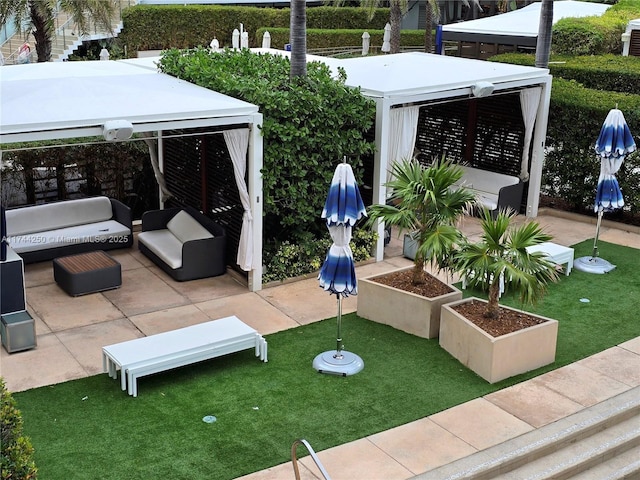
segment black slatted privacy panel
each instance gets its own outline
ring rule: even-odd
[[[465,135],[468,118],[468,101],[458,101],[454,102],[426,105],[420,108],[417,130],[416,143],[416,149],[420,152],[418,157],[422,163],[430,163],[435,159],[439,159],[444,156],[453,161],[460,163],[464,160],[463,154],[466,148],[466,140]]]
[[[191,206],[203,212],[226,229],[227,237],[227,248],[226,255],[227,265],[242,274],[247,275],[237,265],[236,260],[244,210],[241,204],[236,184],[232,162],[222,132],[213,134],[214,128],[202,129],[164,131],[166,137],[163,141],[164,155],[164,173],[168,188],[176,196],[167,202],[167,206]]]
[[[471,165],[478,168],[516,176],[520,174],[520,164],[524,142],[524,124],[521,111],[519,94],[510,94],[477,99],[476,132]]]
[[[419,160],[424,163],[429,163],[444,156],[452,161],[491,171],[517,176],[520,172],[520,163],[524,141],[524,124],[521,111],[519,94],[516,92],[480,98],[466,98],[448,103],[430,104],[424,105],[420,110],[416,142]],[[522,204],[526,204],[526,188]]]
[[[363,168],[363,172],[361,184],[359,186],[360,193],[365,206],[370,206],[373,202],[374,167],[374,154],[372,153],[362,157]],[[375,140],[375,126],[372,127],[365,135],[366,140],[372,142]]]
[[[517,175],[520,170],[520,161],[524,140],[524,127],[518,93],[499,95],[478,99],[465,99],[457,101],[423,106],[420,110],[416,143],[416,148],[419,152],[419,159],[426,163],[444,156],[453,161],[496,172]]]

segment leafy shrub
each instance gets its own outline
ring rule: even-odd
[[[137,5],[123,10],[123,31],[119,37],[127,49],[130,56],[134,56],[137,50],[146,50],[180,48],[193,48],[199,46],[208,46],[213,38],[217,38],[221,46],[231,46],[233,30],[238,28],[241,22],[249,35],[249,46],[254,47],[261,46],[262,36],[257,34],[259,28],[265,27],[288,28],[290,24],[290,8],[251,7],[220,5]],[[368,9],[357,7],[336,7],[323,6],[306,8],[307,29],[382,29],[389,18],[389,8],[376,8],[370,21]],[[283,43],[291,43],[287,41],[276,45],[282,48]]]
[[[316,272],[320,269],[325,259],[328,250],[331,245],[331,239],[328,234],[318,241],[308,236],[304,242],[296,244],[286,241],[281,242],[265,252],[265,271],[263,275],[263,282],[277,281]],[[350,245],[356,262],[367,260],[370,256],[378,236],[376,232],[365,228],[359,228],[353,231],[353,237]]]
[[[560,77],[566,80],[575,80],[587,88],[615,92],[635,94],[640,91],[640,63],[636,57],[607,54],[595,56],[591,55],[583,56],[551,55],[548,67],[554,78]],[[491,57],[488,61],[495,61],[520,65],[535,66],[535,56],[531,54],[509,53]]]
[[[257,105],[264,116],[262,125],[263,147],[264,232],[266,240],[289,241],[299,245],[308,232],[315,238],[321,238],[327,233],[320,216],[336,164],[346,156],[353,167],[357,178],[362,176],[362,157],[373,152],[376,144],[364,137],[374,123],[375,103],[360,93],[359,89],[345,87],[345,71],[340,71],[336,79],[327,65],[319,62],[309,62],[306,78],[290,79],[290,62],[288,58],[270,54],[255,54],[245,49],[241,51],[225,50],[214,54],[207,49],[199,48],[190,51],[172,50],[164,52],[160,62],[161,70],[184,80]]]
[[[640,17],[640,2],[636,0],[621,0],[612,6],[601,16],[594,16],[579,18],[565,18],[560,20],[553,26],[552,45],[553,53],[572,55],[594,55],[612,53],[616,54],[620,53],[622,48],[621,35],[624,31],[629,20]]]
[[[563,198],[571,204],[574,210],[582,212],[592,210],[600,168],[600,161],[593,149],[603,123],[610,109],[617,106],[623,111],[632,133],[637,138],[640,127],[640,95],[625,94],[588,89],[577,82],[554,78],[550,106],[542,189],[545,194]],[[626,157],[617,177],[625,197],[625,211],[635,215],[640,214],[640,205],[637,201],[640,195],[640,157],[637,152]]]
[[[16,403],[9,391],[6,389],[4,379],[0,378],[0,471],[2,480],[28,480],[37,478],[37,469],[33,460],[33,448],[28,437],[23,436],[23,421],[20,412],[16,407]]]
[[[600,161],[593,148],[609,110],[617,106],[622,110],[629,127],[637,142],[640,134],[640,95],[631,92],[640,91],[640,65],[635,58],[606,55],[594,57],[553,57],[549,66],[550,71],[554,76],[551,92],[544,164],[541,190],[544,195],[564,199],[572,210],[582,213],[592,213],[600,167]],[[625,207],[617,213],[609,214],[609,218],[626,214],[633,218],[640,216],[640,154],[636,153],[627,156],[620,170],[616,176],[625,197]],[[535,60],[533,55],[505,54],[493,57],[489,60],[531,66]],[[596,71],[601,61],[605,74]],[[584,84],[571,78],[585,80]],[[624,92],[613,91],[616,87]],[[626,78],[628,83],[619,79]],[[607,79],[607,74],[614,79]]]

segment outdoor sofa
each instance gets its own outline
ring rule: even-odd
[[[190,207],[184,208],[170,208],[145,212],[142,218],[142,231],[137,237],[139,250],[176,281],[184,281],[221,275],[226,272],[226,233],[225,229],[195,209]]]
[[[455,184],[458,186],[463,186],[471,190],[475,195],[478,206],[485,207],[491,211],[494,217],[501,210],[510,208],[517,212],[520,212],[524,185],[518,177],[499,173],[467,166],[460,165],[463,171],[463,177]]]
[[[27,263],[45,261],[64,256],[91,251],[131,247],[133,245],[132,216],[130,208],[119,201],[105,196],[96,196],[9,209],[5,211],[7,241],[13,250]]]

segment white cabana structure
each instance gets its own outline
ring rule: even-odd
[[[536,2],[521,8],[505,13],[473,20],[443,25],[442,30],[442,37],[444,42],[458,42],[458,56],[462,56],[474,58],[482,58],[506,51],[513,51],[519,48],[523,48],[535,50],[539,27],[541,2]],[[553,8],[553,24],[564,18],[577,18],[591,16],[600,16],[611,6],[601,3],[570,0],[555,0]]]
[[[137,140],[146,142],[162,170],[169,143],[182,137],[223,136],[231,161],[239,198],[241,232],[229,241],[235,242],[238,252],[236,262],[247,273],[249,290],[262,289],[262,176],[263,150],[260,129],[262,118],[257,106],[206,89],[158,72],[149,58],[139,60],[78,62],[52,62],[2,67],[0,74],[0,153],[18,142],[40,142],[43,147],[53,140],[93,136],[91,142],[128,141],[132,135],[141,134]]]
[[[419,154],[428,160],[446,154],[449,158],[485,169],[519,176],[527,188],[525,214],[530,217],[537,217],[543,164],[552,76],[547,69],[506,64],[416,52],[340,59],[307,55],[308,61],[322,61],[336,71],[339,66],[346,71],[346,85],[360,88],[364,95],[376,102],[375,141],[376,146],[371,183],[373,203],[385,204],[387,197],[385,185],[393,162]],[[376,259],[383,259],[383,231],[380,225]],[[267,50],[275,54],[290,54],[279,50]],[[495,132],[508,138],[495,140]],[[510,136],[511,130],[517,130],[516,134]]]
[[[384,203],[388,195],[384,187],[392,162],[413,156],[416,149],[423,150],[417,137],[420,125],[421,109],[436,105],[445,115],[462,103],[471,105],[470,111],[481,101],[490,112],[492,104],[505,95],[512,95],[520,105],[522,118],[517,120],[524,126],[523,144],[519,158],[514,159],[520,178],[528,183],[526,215],[534,218],[537,214],[541,182],[551,85],[551,77],[547,69],[543,69],[422,53],[413,52],[391,55],[345,59],[341,65],[346,71],[348,85],[360,87],[363,94],[376,101],[375,152],[373,191],[374,202]],[[382,242],[378,243],[377,257],[382,260]],[[426,110],[422,115],[423,123],[432,114]],[[473,162],[473,154],[459,160]],[[428,135],[431,124],[421,129]],[[505,111],[496,110],[495,115],[504,115]],[[385,238],[380,230],[380,239]],[[456,155],[452,148],[449,153]],[[477,137],[483,136],[479,131]]]

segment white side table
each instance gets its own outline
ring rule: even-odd
[[[570,274],[573,264],[574,258],[574,248],[567,247],[550,242],[545,242],[525,249],[530,253],[539,252],[543,252],[550,261],[558,265],[562,265],[566,264],[565,272],[567,276]]]

